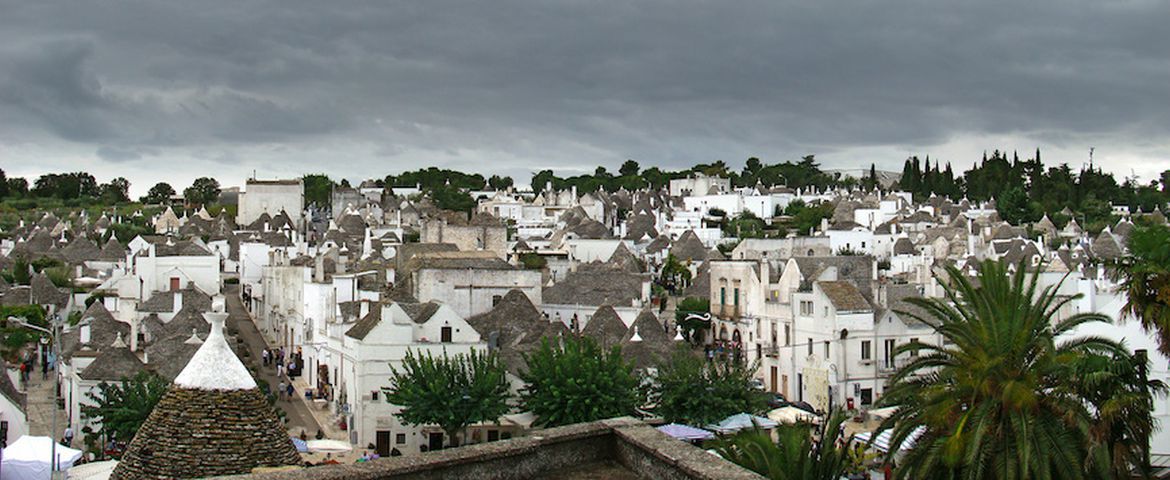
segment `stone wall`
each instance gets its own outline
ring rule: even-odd
[[[301,470],[222,477],[237,480],[377,480],[385,479],[422,480],[456,478],[463,480],[505,480],[539,478],[555,478],[559,472],[585,465],[615,462],[639,477],[650,479],[702,479],[755,480],[763,477],[661,433],[650,426],[632,418],[619,418],[531,432],[529,436],[409,456],[386,458],[362,464],[313,467]]]

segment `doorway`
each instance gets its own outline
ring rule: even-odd
[[[433,432],[428,434],[428,450],[431,451],[441,450],[443,447],[443,433],[439,432]]]
[[[376,431],[376,452],[381,457],[389,457],[391,446],[391,431]]]

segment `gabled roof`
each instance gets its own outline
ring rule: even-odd
[[[852,282],[844,281],[819,281],[817,284],[838,312],[854,312],[871,311],[874,309]]]

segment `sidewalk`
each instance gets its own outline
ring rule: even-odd
[[[68,422],[65,411],[54,407],[54,394],[53,390],[54,380],[54,375],[51,371],[48,378],[42,380],[39,366],[35,373],[31,375],[27,385],[26,413],[28,426],[28,434],[35,436],[48,436],[52,438],[60,439]],[[53,411],[57,409],[57,431],[54,435],[50,433]]]
[[[257,372],[257,381],[266,381],[273,390],[281,382],[276,376],[275,367],[266,367],[262,365],[262,350],[269,347],[256,326],[251,316],[244,307],[239,295],[237,285],[225,285],[224,291],[229,317],[228,323],[238,331],[238,337],[243,339],[251,355],[247,358],[240,358],[243,362]],[[288,420],[287,426],[290,436],[300,436],[302,430],[312,440],[319,428],[329,439],[349,440],[343,431],[339,437],[332,434],[331,429],[322,427],[329,424],[328,418],[319,418],[303,398],[304,386],[302,381],[300,385],[293,382],[297,391],[296,398],[292,400],[277,400],[276,406],[286,412]]]

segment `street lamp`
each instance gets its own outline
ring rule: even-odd
[[[52,355],[54,377],[58,375],[59,346],[54,331],[29,323],[27,319],[23,317],[8,316],[7,321],[19,326],[41,332],[48,335],[53,349]],[[50,470],[51,478],[53,472],[57,470],[58,461],[56,451],[56,446],[57,414],[59,398],[59,387],[54,383],[53,394],[52,415],[50,437],[51,443]]]

